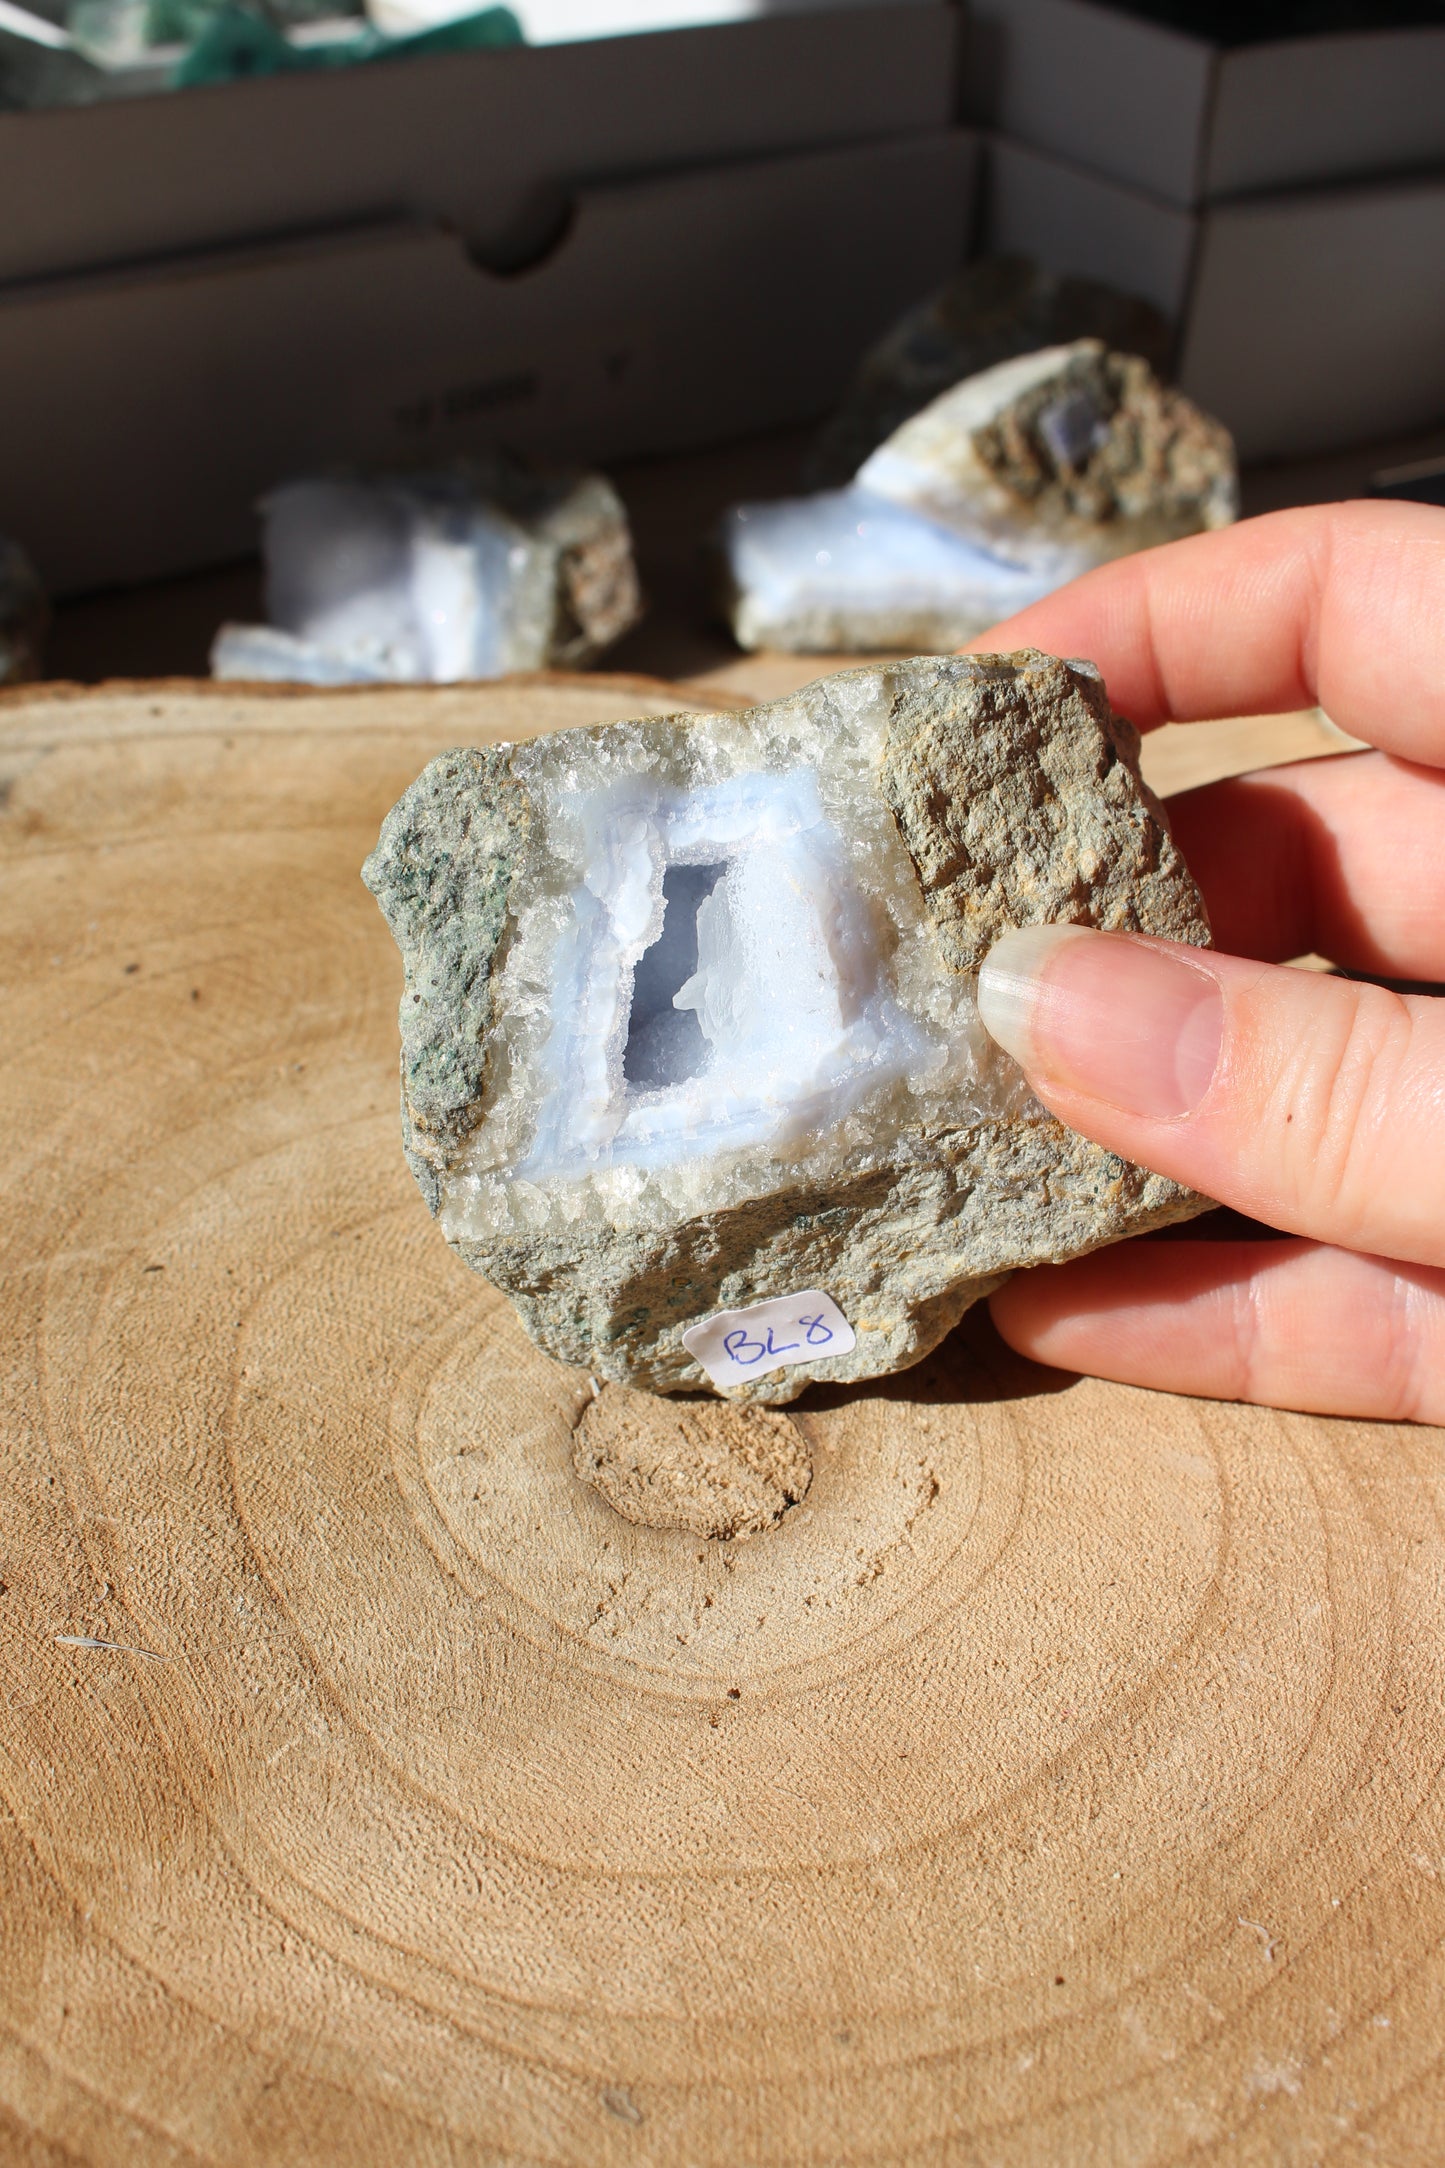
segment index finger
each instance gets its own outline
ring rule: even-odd
[[[1279,712],[1317,704],[1348,734],[1417,762],[1445,767],[1445,511],[1427,506],[1360,502],[1282,511],[1114,561],[1077,580],[969,644],[972,652],[1005,652],[1025,646],[1097,663],[1114,707],[1145,730],[1160,722]]]

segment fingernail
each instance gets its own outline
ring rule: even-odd
[[[1206,1093],[1217,1065],[1223,1030],[1223,998],[1215,978],[1180,956],[1136,939],[1072,926],[1043,925],[1010,931],[995,944],[980,970],[978,1008],[986,1029],[1037,1084],[1061,1084],[1131,1114],[1154,1119],[1175,1118],[1193,1111]]]

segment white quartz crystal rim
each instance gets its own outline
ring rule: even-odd
[[[796,1141],[886,1075],[943,1061],[946,1049],[916,1032],[881,990],[862,899],[850,877],[840,840],[823,819],[814,770],[798,767],[779,776],[746,772],[691,795],[684,790],[603,792],[584,814],[586,863],[571,925],[555,944],[568,975],[559,979],[547,1056],[554,1083],[538,1114],[536,1137],[518,1173],[527,1178],[624,1163],[656,1164],[709,1147],[724,1151]],[[668,1089],[629,1090],[621,1070],[635,968],[661,930],[663,872],[670,866],[726,861],[719,886],[697,913],[698,937],[718,943],[674,998],[699,1016],[711,1056],[700,1075]],[[897,1045],[890,1061],[884,1047],[890,1029]]]

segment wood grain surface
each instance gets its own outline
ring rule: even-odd
[[[731,1544],[631,1525],[576,1477],[572,1444],[592,1388],[531,1349],[506,1305],[447,1252],[401,1162],[395,1087],[396,954],[356,871],[387,805],[435,749],[676,704],[667,687],[597,678],[446,692],[288,697],[158,686],[0,701],[4,1334],[0,1378],[0,2161],[17,2163],[402,2165],[859,2163],[1437,2163],[1445,2154],[1444,1468],[1440,1433],[1195,1404],[1028,1368],[975,1319],[915,1372],[798,1404],[814,1480],[774,1530]]]

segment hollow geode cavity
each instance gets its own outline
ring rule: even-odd
[[[405,1153],[430,1208],[465,1261],[510,1295],[539,1346],[604,1378],[665,1393],[709,1387],[682,1334],[716,1312],[821,1289],[857,1335],[853,1350],[752,1376],[729,1398],[790,1401],[809,1380],[871,1377],[913,1364],[1012,1269],[1074,1255],[1203,1209],[1205,1200],[1078,1137],[1045,1112],[977,1019],[977,965],[1001,931],[1027,922],[1068,921],[1208,943],[1203,903],[1138,768],[1138,734],[1112,714],[1097,670],[1028,651],[1004,657],[933,658],[844,672],[753,711],[641,720],[443,755],[428,766],[388,816],[364,874],[403,952],[402,1102]]]

